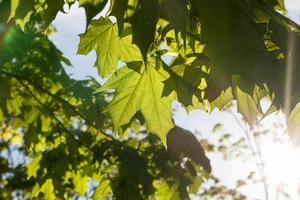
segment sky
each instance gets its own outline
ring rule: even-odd
[[[93,67],[96,59],[96,55],[95,52],[90,52],[87,56],[77,55],[76,54],[79,41],[79,37],[78,35],[85,32],[85,14],[83,8],[78,8],[78,3],[69,10],[66,8],[67,13],[60,12],[57,16],[53,23],[54,26],[58,31],[50,36],[50,37],[55,44],[70,60],[74,68],[66,68],[67,72],[71,74],[74,79],[85,79],[89,76],[96,78],[99,82],[103,82],[97,73],[97,68]],[[292,19],[300,24],[300,0],[286,0],[287,14]]]
[[[96,59],[96,52],[91,52],[86,56],[76,55],[79,38],[79,34],[84,33],[85,29],[85,15],[84,10],[75,5],[69,10],[67,10],[67,14],[60,12],[57,16],[53,23],[54,26],[58,31],[49,37],[54,43],[72,63],[72,67],[68,66],[64,67],[69,75],[75,79],[87,79],[90,75],[101,83],[105,81],[98,76],[97,69],[93,67]],[[233,136],[232,140],[236,140],[243,136],[244,126],[241,127],[242,120],[240,115],[236,113],[235,107],[229,112],[221,112],[215,111],[210,114],[197,110],[192,111],[188,114],[178,103],[174,103],[173,107],[175,111],[174,118],[176,124],[191,131],[201,133],[197,135],[199,139],[204,138],[209,139],[212,143],[220,136],[211,134],[214,126],[219,123],[222,124],[222,132],[231,133]],[[235,181],[239,179],[245,179],[249,171],[255,169],[254,162],[246,162],[240,159],[234,159],[230,161],[224,161],[223,157],[219,154],[209,154],[212,163],[214,175],[221,178],[222,183],[234,188]],[[281,171],[286,171],[286,169],[274,168],[275,165],[280,167],[283,160],[277,160],[287,157],[282,150],[285,148],[290,148],[271,144],[269,139],[264,145],[264,151],[269,163],[267,170],[271,172],[270,176],[274,176],[281,178]],[[300,0],[286,0],[287,15],[295,21],[300,23]],[[263,199],[263,187],[260,185],[249,185],[242,190],[248,195],[249,199]],[[289,181],[292,185],[290,194],[291,193],[296,195],[300,178],[300,174],[296,176],[292,174],[287,178],[284,173],[282,179],[289,179]],[[265,126],[271,126],[277,119],[284,120],[280,114],[276,116],[272,116],[265,120]],[[290,159],[283,162],[293,162],[293,160],[298,159],[297,154],[289,155]],[[293,165],[294,169],[289,169],[295,171],[300,168],[300,162]],[[277,158],[273,157],[274,153],[283,154]],[[276,190],[271,186],[270,191]],[[270,199],[276,199],[272,195]],[[281,180],[274,180],[276,183]]]

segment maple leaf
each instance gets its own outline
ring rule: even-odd
[[[107,18],[100,18],[99,20],[95,20],[91,22],[91,26],[86,33],[80,35],[80,43],[78,49],[78,54],[87,55],[91,50],[96,50],[97,58],[95,65],[98,69],[101,77],[106,77],[110,75],[117,70],[118,65],[118,61],[123,60],[121,61],[127,62],[137,60],[141,60],[141,54],[137,46],[132,43],[132,37],[129,33],[122,38],[118,38],[118,32],[117,25]]]
[[[173,93],[168,96],[162,97],[163,88],[164,86],[163,81],[169,77],[169,74],[161,68],[158,70],[155,69],[155,61],[152,60],[148,63],[147,68],[142,68],[141,73],[129,68],[128,66],[123,67],[116,72],[97,92],[101,92],[110,89],[116,89],[116,93],[115,96],[108,106],[106,110],[112,118],[115,127],[118,128],[130,122],[131,119],[137,111],[141,111],[145,119],[148,132],[155,132],[161,139],[164,144],[166,143],[166,134],[173,126],[172,122],[171,103],[175,96]]]
[[[78,49],[78,54],[82,54],[87,55],[91,50],[96,50],[97,55],[97,59],[95,64],[99,71],[100,77],[106,77],[117,69],[117,63],[120,57],[119,48],[118,49],[119,43],[116,25],[108,19],[100,18],[99,20],[95,20],[91,22],[91,26],[85,34],[80,34],[80,43]]]

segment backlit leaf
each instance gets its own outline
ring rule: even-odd
[[[89,180],[89,177],[85,176],[83,176],[79,173],[77,174],[73,177],[74,189],[80,196],[83,196],[86,192],[88,188],[87,189],[87,184]]]
[[[99,185],[96,189],[93,195],[93,200],[105,200],[105,199],[109,193],[111,193],[110,181],[108,180],[102,180],[104,181],[100,181]]]
[[[37,173],[38,169],[39,171],[40,165],[41,164],[39,164],[42,158],[42,154],[38,154],[40,155],[35,156],[33,160],[29,163],[26,165],[28,178],[32,177],[36,177]]]
[[[117,26],[112,22],[109,19],[101,18],[99,20],[95,20],[91,22],[90,27],[86,33],[80,35],[80,43],[78,49],[78,54],[82,54],[87,55],[91,51],[96,50],[97,58],[95,65],[98,69],[99,73],[101,77],[107,77],[117,69],[117,64],[121,56],[119,45]]]
[[[162,181],[156,181],[155,183],[154,181],[154,185],[157,189],[157,199],[160,200],[182,200],[180,196],[180,194],[179,190],[178,185],[175,184],[170,186],[166,182]]]
[[[42,185],[40,190],[43,194],[44,193],[45,200],[55,200],[56,198],[53,184],[52,179],[47,179],[43,185]]]
[[[116,89],[116,93],[114,99],[111,101],[106,110],[111,116],[116,128],[120,127],[130,122],[131,119],[137,111],[141,111],[145,118],[147,129],[148,131],[157,133],[163,142],[165,143],[167,133],[172,126],[171,113],[171,101],[175,98],[171,95],[167,97],[162,97],[163,86],[163,81],[168,78],[168,73],[162,69],[156,70],[154,61],[148,63],[148,67],[141,72],[141,74],[127,67],[124,67],[117,71],[103,86],[99,91],[104,91],[110,89]]]
[[[246,121],[250,126],[254,125],[254,124],[259,113],[257,107],[257,106],[253,98],[248,94],[244,92],[239,88],[237,86],[236,91],[236,96],[238,112],[242,114],[242,115]]]

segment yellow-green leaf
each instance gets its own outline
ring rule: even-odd
[[[86,33],[80,35],[80,43],[78,49],[78,54],[87,55],[91,51],[95,50],[97,55],[97,59],[95,64],[99,71],[100,77],[107,77],[117,69],[117,64],[121,56],[119,43],[117,26],[111,20],[103,18],[98,19],[100,20],[95,20],[91,22],[90,27]]]
[[[54,191],[54,187],[53,184],[52,179],[47,179],[43,185],[42,186],[40,191],[43,193],[44,193],[45,200],[55,200],[56,198]]]
[[[40,165],[39,164],[42,158],[42,154],[40,154],[35,157],[34,158],[31,162],[26,165],[28,178],[32,177],[36,177],[37,172],[40,167]]]
[[[299,144],[300,142],[300,108],[300,103],[298,103],[291,112],[289,118],[287,120],[287,127],[288,133],[292,139],[296,144]]]
[[[9,1],[11,2],[10,6],[11,5],[10,15],[8,20],[9,20],[14,17],[15,17],[17,8],[18,8],[20,1],[21,0],[13,0]]]
[[[257,115],[259,114],[256,103],[255,102],[253,98],[248,94],[244,92],[238,87],[236,87],[236,96],[238,112],[241,113],[244,118],[249,125],[251,126],[255,123]]]
[[[77,175],[73,177],[73,183],[75,188],[73,189],[81,196],[82,196],[86,193],[87,189],[87,184],[89,180],[89,177],[87,176],[83,176],[79,173],[77,174],[75,174]]]
[[[104,180],[100,182],[98,187],[96,188],[94,193],[93,196],[93,200],[104,200],[107,196],[110,192],[111,193],[110,181],[106,179],[107,180]]]
[[[176,97],[172,95],[162,97],[163,88],[164,86],[163,81],[169,77],[168,73],[162,69],[156,70],[155,67],[155,61],[153,60],[147,64],[147,69],[143,68],[141,74],[127,67],[124,67],[119,70],[98,90],[99,92],[111,89],[116,89],[116,93],[114,99],[111,101],[106,110],[112,118],[115,127],[118,128],[130,122],[131,119],[137,111],[141,111],[145,118],[147,130],[151,132],[156,132],[165,145],[166,139],[166,134],[173,126],[172,122],[171,101]]]

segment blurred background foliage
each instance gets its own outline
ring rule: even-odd
[[[87,30],[81,37],[78,53],[83,54],[96,50],[98,58],[95,64],[101,76],[110,78],[103,86],[91,78],[83,81],[70,79],[63,67],[72,67],[69,61],[47,37],[56,30],[50,25],[58,12],[64,12],[65,0],[30,0],[26,1],[12,0],[1,0],[0,6],[0,172],[0,199],[76,199],[80,197],[88,199],[157,199],[161,200],[190,199],[194,195],[206,199],[247,199],[238,189],[249,182],[264,182],[263,178],[255,180],[249,173],[249,180],[238,180],[235,189],[229,189],[211,174],[211,165],[204,151],[222,153],[225,159],[242,155],[257,156],[257,151],[251,151],[244,138],[230,143],[230,133],[221,134],[218,142],[213,144],[203,138],[199,140],[190,132],[173,125],[170,102],[177,100],[188,110],[197,108],[207,111],[225,107],[232,99],[236,99],[238,110],[243,116],[247,125],[254,127],[260,119],[284,105],[283,74],[288,48],[286,41],[288,37],[295,37],[294,53],[299,53],[298,25],[274,10],[284,11],[283,1],[267,0],[193,1],[146,0],[112,1],[106,15],[97,20],[93,19],[106,5],[107,1],[78,1],[85,10],[87,21]],[[146,92],[153,86],[153,96],[143,92],[132,95],[131,87],[143,87],[138,84],[145,81]],[[267,111],[263,112],[259,102],[264,97],[268,97],[272,103]],[[292,87],[290,109],[296,104],[299,87]],[[126,105],[120,100],[127,94],[133,96]],[[217,124],[212,132],[218,132],[221,126]],[[110,19],[110,15],[115,16],[117,23]],[[297,85],[298,79],[294,78],[292,85]],[[71,5],[76,1],[68,0],[66,4]],[[128,78],[120,79],[123,74]],[[297,64],[298,59],[291,60]]]

